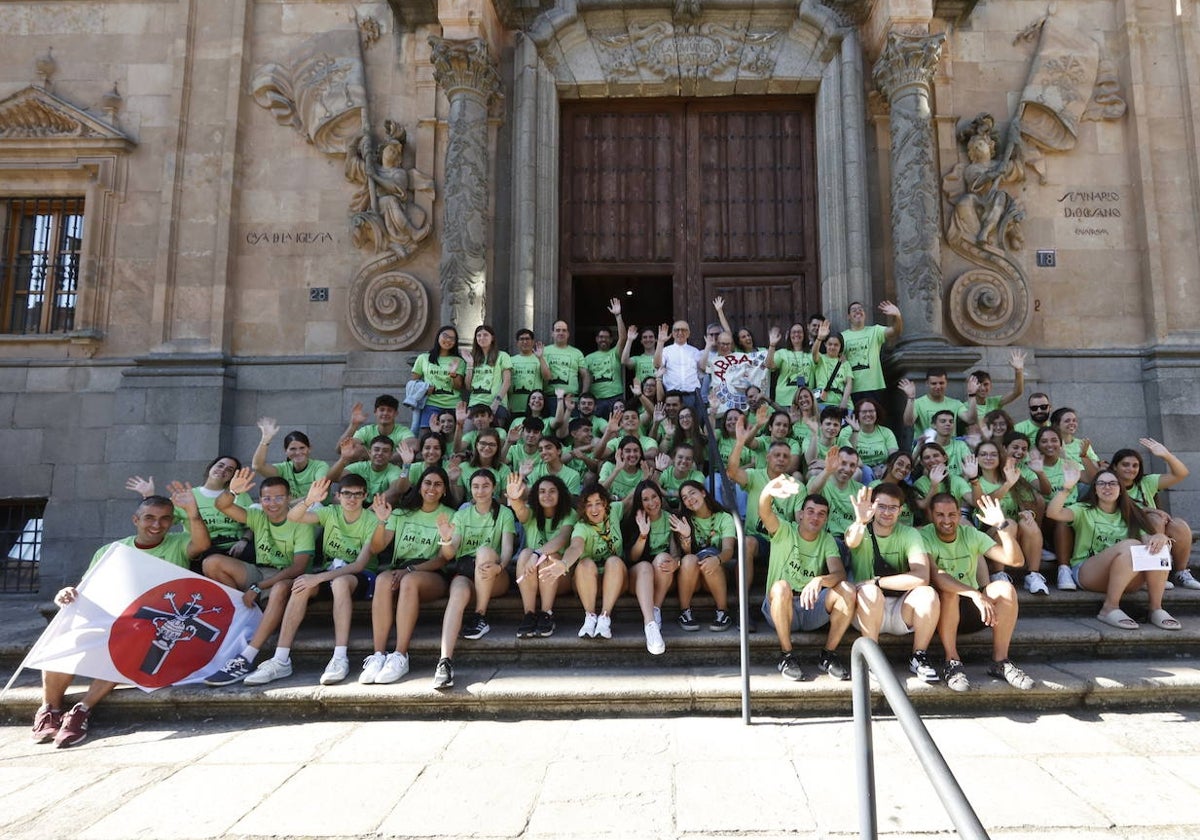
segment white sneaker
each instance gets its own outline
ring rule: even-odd
[[[1048,549],[1043,548],[1041,554],[1041,558],[1043,562],[1052,562],[1056,561],[1056,554]]]
[[[334,656],[330,660],[320,678],[320,685],[330,685],[338,683],[345,679],[349,673],[349,661],[347,657],[343,656]]]
[[[657,624],[653,620],[645,625],[646,646],[649,653],[653,655],[662,655],[665,651],[665,644],[662,638],[660,630]]]
[[[376,652],[364,659],[363,664],[363,669],[358,678],[359,684],[374,684],[377,676],[384,664],[386,658],[384,654],[380,652]]]
[[[611,622],[611,617],[607,615],[599,615],[596,620],[595,635],[607,639],[612,639]]]
[[[1013,583],[1011,575],[1004,571],[999,571],[990,575],[990,581],[993,582],[1001,581],[1009,583]]]
[[[1049,591],[1047,582],[1044,576],[1039,572],[1029,572],[1025,579],[1025,588],[1032,594],[1037,594],[1048,595]]]
[[[396,682],[409,672],[409,659],[407,655],[397,652],[388,654],[382,667],[375,678],[375,684],[388,684]]]
[[[597,615],[593,613],[587,613],[583,624],[578,633],[579,638],[585,637],[592,638],[596,637],[597,625]]]
[[[662,624],[662,616],[660,607],[656,606],[653,609],[653,619],[657,627],[661,630]],[[1197,588],[1200,588],[1200,583],[1197,583]]]
[[[1059,590],[1072,591],[1076,590],[1077,586],[1072,575],[1070,567],[1066,565],[1059,565],[1057,575],[1057,587]]]
[[[1186,568],[1172,574],[1169,581],[1182,588],[1193,590],[1200,590],[1200,581],[1197,581],[1190,570]]]
[[[248,685],[262,685],[291,676],[294,671],[290,662],[282,663],[272,658],[265,661],[253,672],[245,677],[244,683]]]

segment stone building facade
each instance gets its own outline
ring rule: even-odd
[[[1084,432],[1104,454],[1148,434],[1197,464],[1200,333],[1200,17],[1195,0],[1061,0],[1051,8],[1029,0],[556,0],[386,0],[6,0],[0,4],[0,199],[5,203],[4,314],[0,337],[0,447],[7,499],[46,500],[43,589],[74,579],[97,543],[128,531],[127,475],[193,479],[218,452],[250,459],[260,415],[306,431],[330,461],[352,403],[403,388],[415,353],[430,346],[438,324],[493,324],[504,338],[526,325],[543,337],[561,313],[580,334],[596,324],[594,293],[623,287],[648,322],[679,314],[703,323],[711,294],[726,294],[760,333],[817,305],[839,325],[850,300],[896,300],[907,329],[891,358],[891,373],[920,376],[933,363],[959,373],[983,364],[1006,386],[1009,347],[1028,352],[1028,384],[1079,410]],[[1174,511],[1200,521],[1200,497],[1193,480],[1171,493]],[[798,194],[771,196],[770,173],[789,169]],[[741,242],[776,223],[780,247]],[[611,253],[602,242],[609,225],[629,233]],[[655,241],[636,244],[644,210]],[[594,133],[607,122],[620,126],[604,143]],[[651,149],[650,163],[635,164],[632,148]],[[747,124],[769,126],[743,144]]]

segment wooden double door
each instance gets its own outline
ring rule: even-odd
[[[613,322],[606,310],[610,297],[622,298],[626,322],[646,326],[686,317],[692,327],[694,342],[702,342],[703,326],[717,318],[710,302],[719,294],[733,327],[748,326],[764,347],[769,326],[787,327],[819,309],[814,111],[813,97],[790,97],[677,100],[667,99],[566,103],[562,112],[560,313],[574,316],[575,343],[588,348],[595,327]]]

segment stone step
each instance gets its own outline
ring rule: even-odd
[[[315,672],[304,672],[265,687],[206,688],[202,686],[175,687],[147,694],[135,689],[119,689],[101,706],[101,719],[207,721],[218,717],[267,720],[388,718],[393,719],[545,719],[606,716],[740,715],[741,684],[738,665],[681,666],[649,661],[619,667],[550,669],[519,664],[458,664],[454,688],[437,692],[430,687],[433,659],[416,660],[415,671],[396,684],[362,686],[352,680],[330,687],[315,685]],[[939,684],[924,684],[898,665],[894,669],[921,713],[955,714],[1000,713],[1009,711],[1152,706],[1175,708],[1200,705],[1200,661],[1185,656],[1131,660],[1069,660],[1020,663],[1038,683],[1033,690],[1020,691],[986,675],[984,662],[976,657],[966,663],[972,689],[958,694]],[[850,685],[821,674],[799,683],[784,680],[759,656],[751,667],[751,714],[785,714],[791,716],[846,715],[851,711]],[[0,703],[0,720],[17,725],[27,724],[40,699],[33,676],[27,675]],[[876,711],[887,711],[881,695],[875,694]]]

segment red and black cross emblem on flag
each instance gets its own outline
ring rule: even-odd
[[[109,654],[117,670],[136,684],[149,688],[163,687],[179,681],[208,665],[217,653],[233,620],[235,609],[227,593],[218,585],[202,578],[180,578],[153,587],[131,602],[113,622],[108,642]]]

